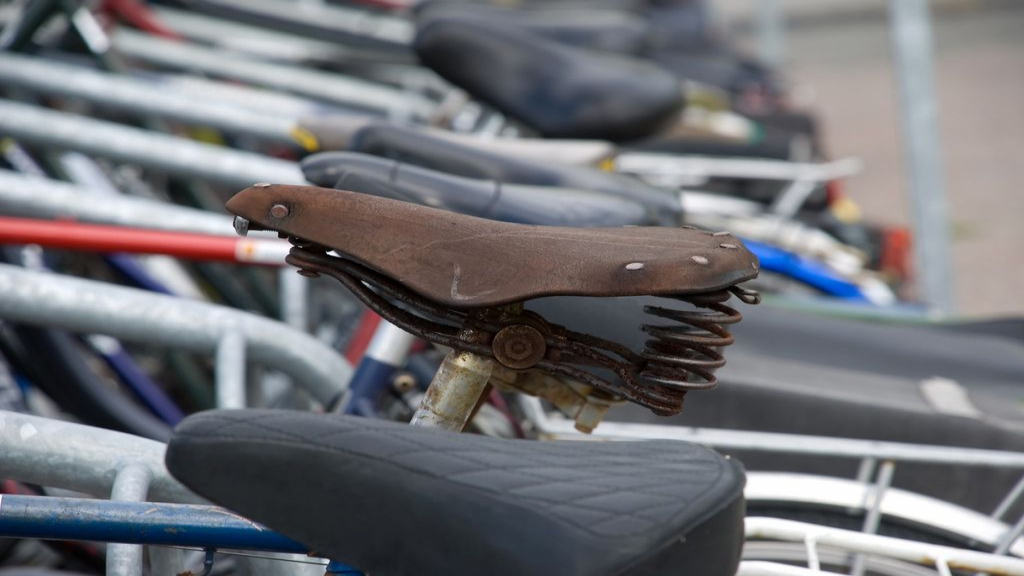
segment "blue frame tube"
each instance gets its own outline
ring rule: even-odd
[[[122,382],[126,383],[134,394],[153,414],[171,426],[175,426],[185,417],[184,413],[163,389],[144,372],[131,355],[118,345],[118,350],[101,351],[102,358],[105,362],[117,375]]]
[[[829,295],[846,300],[864,302],[869,302],[861,288],[856,284],[846,279],[823,263],[809,259],[775,246],[743,238],[743,242],[750,252],[757,256],[763,270],[775,272],[795,279],[820,290]]]
[[[260,551],[307,554],[309,548],[225,509],[214,506],[144,502],[132,502],[38,496],[0,495],[0,537],[30,538],[53,540],[87,541]]]
[[[382,319],[378,325],[363,357],[357,367],[349,383],[349,392],[339,409],[341,413],[373,417],[377,416],[377,407],[380,397],[390,384],[393,374],[406,363],[410,348],[417,338]]]

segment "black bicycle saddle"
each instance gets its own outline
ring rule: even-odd
[[[552,138],[592,138],[619,141],[635,139],[652,134],[674,121],[683,106],[682,85],[672,74],[652,63],[620,56],[602,54],[561,44],[513,26],[445,13],[444,17],[426,18],[420,23],[413,47],[423,63],[449,81],[505,114]]]
[[[417,18],[422,21],[444,15],[473,19],[505,26],[514,25],[530,32],[564,44],[590,49],[627,54],[639,54],[647,48],[651,27],[644,18],[628,11],[611,9],[599,6],[575,7],[546,6],[536,7],[510,7],[460,1],[422,2],[415,8]]]
[[[356,152],[328,152],[310,156],[302,162],[303,173],[308,180],[318,186],[347,190],[416,203],[488,219],[514,223],[551,226],[600,227],[635,225],[653,225],[660,221],[652,211],[626,197],[582,188],[574,189],[516,184],[494,179],[469,178]]]
[[[309,546],[314,554],[347,563],[375,576],[416,574],[572,576],[611,575],[649,576],[680,575],[722,576],[735,574],[743,539],[744,477],[741,466],[706,448],[681,442],[538,442],[459,434],[355,417],[268,410],[218,410],[191,416],[179,425],[165,458],[170,472],[198,494]]]

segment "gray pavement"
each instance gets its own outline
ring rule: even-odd
[[[1024,1],[942,0],[933,9],[936,50],[936,72],[946,184],[950,205],[953,265],[959,312],[971,316],[1024,314],[1024,224],[1024,50]],[[895,79],[891,65],[887,22],[883,3],[876,0],[791,0],[782,2],[787,18],[785,71],[799,98],[810,100],[823,121],[825,139],[833,156],[857,155],[866,161],[866,172],[847,181],[844,190],[860,204],[869,220],[895,224],[908,224],[908,208]],[[722,2],[722,11],[747,46],[757,47],[752,27],[743,23],[752,10],[753,0]]]

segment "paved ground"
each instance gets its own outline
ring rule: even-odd
[[[934,11],[937,89],[940,106],[940,128],[951,217],[952,253],[959,312],[973,316],[1024,313],[1024,223],[1024,1],[940,0]],[[810,97],[824,122],[827,143],[834,156],[854,155],[865,159],[867,170],[847,183],[845,190],[859,202],[870,219],[892,223],[908,223],[908,212],[896,88],[890,61],[887,23],[883,3],[873,0],[789,0],[782,3],[792,24],[787,30],[785,70],[795,85],[797,96]],[[724,11],[735,28],[750,11],[752,1],[723,1]],[[754,45],[750,27],[739,26],[741,38]]]

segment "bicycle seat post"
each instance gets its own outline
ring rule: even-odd
[[[414,415],[411,424],[417,426],[435,427],[458,432],[463,430],[475,412],[495,366],[495,359],[465,351],[454,349],[448,353],[431,383],[420,406]],[[459,340],[470,344],[491,345],[498,341],[499,348],[513,347],[516,351],[501,349],[502,357],[511,353],[520,356],[534,356],[538,343],[528,339],[514,338],[509,342],[507,336],[493,336],[486,331],[472,326],[477,321],[520,315],[524,308],[522,302],[483,310],[470,315],[458,335]]]
[[[463,430],[484,393],[493,369],[493,360],[468,352],[453,350],[448,353],[430,384],[421,404],[413,416],[411,424],[415,426],[434,427],[458,432]]]

